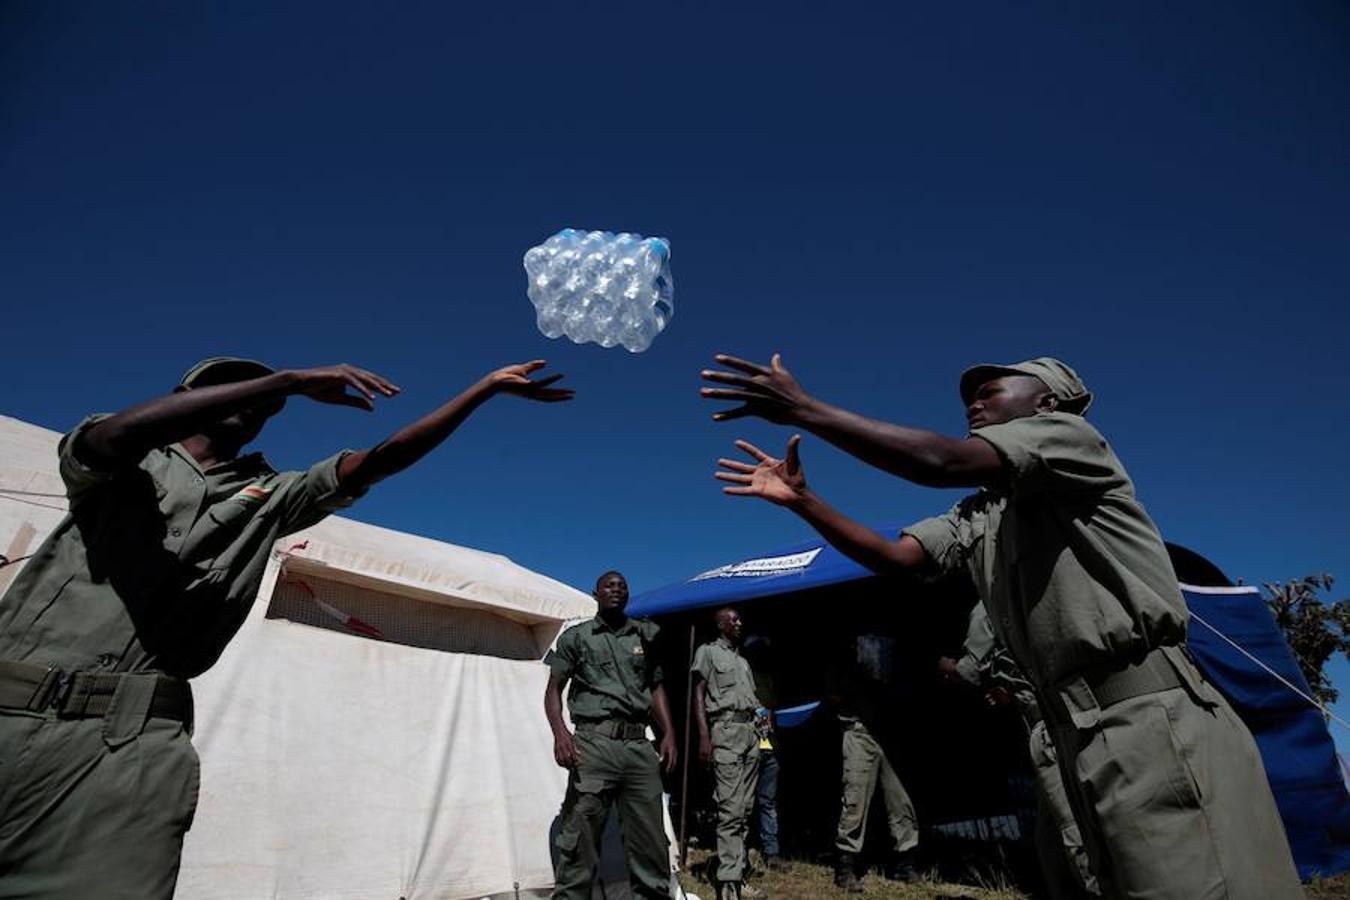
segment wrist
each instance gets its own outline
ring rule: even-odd
[[[812,508],[818,504],[818,498],[809,487],[804,487],[794,494],[793,498],[784,504],[790,510],[800,515],[809,517]]]
[[[801,400],[796,403],[792,409],[792,416],[793,422],[809,430],[823,423],[828,415],[829,405],[806,393]]]
[[[286,369],[275,372],[266,378],[275,384],[287,395],[301,393],[306,382],[306,373],[302,370]]]

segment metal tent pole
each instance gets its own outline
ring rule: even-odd
[[[681,869],[685,868],[687,852],[688,796],[688,777],[689,773],[692,708],[693,659],[695,648],[695,625],[691,622],[689,630],[689,650],[687,662],[687,673],[685,702],[686,706],[684,742],[680,812],[679,857],[679,865]]]

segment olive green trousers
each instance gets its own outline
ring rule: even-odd
[[[104,900],[171,900],[177,878],[182,844],[196,809],[199,780],[198,760],[186,726],[172,719],[150,718],[119,729],[115,721],[103,718],[59,719],[52,714],[0,709],[0,898],[34,900],[97,898]]]
[[[887,813],[887,821],[893,852],[900,853],[914,848],[919,843],[919,829],[912,801],[879,744],[860,720],[840,720],[844,727],[842,742],[842,791],[840,815],[835,846],[840,852],[856,855],[861,854],[865,840],[869,806],[874,792],[880,787]]]
[[[574,735],[580,762],[571,773],[561,813],[561,826],[557,840],[558,859],[552,900],[591,900],[602,834],[611,806],[617,806],[633,896],[645,900],[668,899],[671,879],[668,837],[665,833],[658,754],[649,740],[612,738],[580,730]]]
[[[718,861],[716,879],[723,882],[740,882],[744,880],[746,860],[746,839],[750,815],[753,809],[759,774],[759,737],[752,722],[714,721],[710,733],[713,749],[714,798],[717,812],[716,840]]]

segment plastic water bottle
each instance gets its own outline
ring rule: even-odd
[[[548,338],[567,337],[577,343],[593,342],[607,348],[619,345],[634,353],[647,349],[673,316],[673,281],[670,266],[671,249],[668,240],[626,233],[584,232],[568,227],[525,253],[524,265],[528,278],[528,295],[536,310],[539,330]]]

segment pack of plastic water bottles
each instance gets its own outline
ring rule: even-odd
[[[619,345],[634,353],[646,350],[674,315],[670,243],[662,238],[643,238],[636,234],[596,231],[584,232],[568,227],[525,253],[524,265],[528,278],[528,295],[537,312],[538,327],[547,338],[565,336],[577,343],[595,342],[607,348]]]

